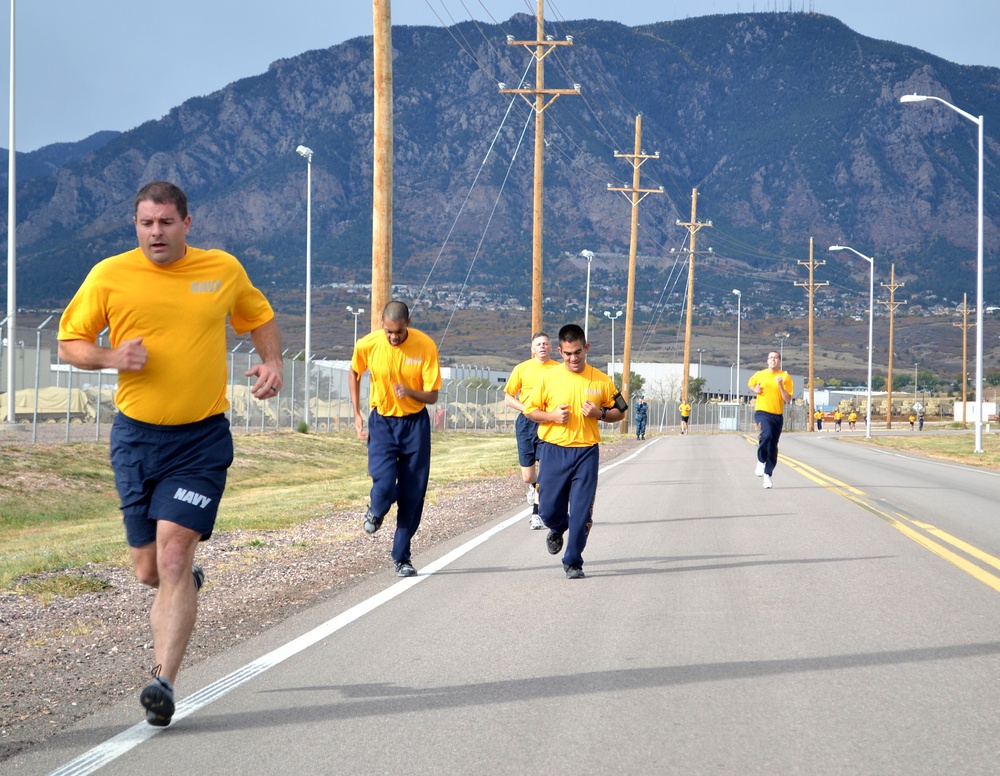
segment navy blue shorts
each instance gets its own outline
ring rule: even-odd
[[[515,432],[517,444],[519,463],[521,467],[531,467],[539,460],[538,450],[539,440],[537,435],[538,423],[530,420],[521,413],[517,418],[515,424]]]
[[[198,422],[175,426],[161,426],[140,422],[119,413],[114,419],[110,440],[110,454],[126,530],[127,543],[132,547],[142,547],[156,540],[156,521],[165,520],[199,532],[203,542],[211,536],[227,477],[227,471],[233,460],[233,445],[229,422],[222,413]]]

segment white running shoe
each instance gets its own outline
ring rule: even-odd
[[[758,461],[756,466],[755,473],[757,477],[761,477],[765,475],[765,463]]]
[[[530,521],[529,526],[531,530],[540,530],[544,528],[544,524],[543,524],[539,515],[537,514],[532,514]]]
[[[538,496],[537,485],[533,484],[528,486],[526,498],[528,506],[534,506],[538,504]]]
[[[763,477],[763,487],[766,489],[772,489],[773,485],[771,477],[765,474]]]

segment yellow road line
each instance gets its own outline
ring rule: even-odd
[[[804,463],[779,454],[779,460],[808,479],[835,493],[881,519],[912,540],[1000,593],[1000,578],[930,538],[932,536],[989,566],[1000,570],[1000,559],[995,557],[932,525],[900,513],[890,514],[877,506],[873,498],[861,490],[827,475]]]

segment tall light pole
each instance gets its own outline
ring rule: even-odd
[[[611,364],[612,379],[613,379],[614,365],[615,321],[623,314],[623,310],[618,310],[614,316],[612,316],[610,311],[605,311],[604,315],[611,321],[612,327]]]
[[[737,289],[733,289],[732,293],[737,296],[738,306],[737,320],[738,324],[737,331],[737,348],[735,380],[736,394],[738,400],[739,394],[740,368],[741,327],[741,291]]]
[[[359,315],[364,314],[364,308],[359,308],[358,310],[354,310],[352,306],[348,305],[346,308],[354,317],[354,343],[357,344],[357,335],[358,319]]]
[[[872,379],[873,322],[873,314],[874,262],[873,258],[867,256],[848,246],[830,246],[829,251],[849,250],[869,263],[870,267],[869,338],[868,345],[867,401],[866,418],[866,440],[871,438]],[[891,406],[889,411],[891,417]]]
[[[580,255],[587,259],[586,301],[585,302],[585,341],[589,342],[589,308],[590,292],[591,270],[591,264],[595,254],[589,250],[583,250]]]
[[[8,392],[7,422],[13,425],[16,421],[15,399],[16,393],[16,354],[15,350],[17,309],[16,294],[16,153],[15,130],[15,0],[11,0],[10,7],[9,68],[9,127],[8,150],[8,215],[7,238],[7,310],[8,332],[7,392]]]
[[[306,242],[306,274],[305,311],[305,380],[304,397],[305,401],[304,422],[308,428],[310,421],[310,392],[309,363],[311,351],[311,166],[313,151],[304,145],[299,145],[295,151],[307,160],[307,219]]]
[[[977,117],[938,97],[926,95],[913,94],[900,97],[902,103],[922,102],[928,100],[940,102],[974,123],[978,126],[978,198],[977,221],[977,271],[976,332],[976,372],[975,383],[977,410],[975,424],[975,453],[983,453],[982,437],[983,433],[983,312],[984,308],[983,289],[983,139],[984,122],[982,114]]]
[[[698,379],[702,378],[702,354],[704,351],[704,349],[699,348],[697,349],[699,360]]]
[[[783,364],[783,347],[784,341],[790,337],[790,333],[783,333],[774,336],[779,340],[779,355]]]

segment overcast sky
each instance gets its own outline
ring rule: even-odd
[[[80,140],[101,129],[126,130],[161,116],[190,97],[209,94],[238,79],[263,73],[272,61],[372,33],[372,4],[367,0],[171,0],[155,5],[127,0],[16,0],[16,147],[26,152],[51,143]],[[668,0],[546,0],[545,18],[555,20],[599,18],[635,25],[712,14],[801,9],[834,16],[861,34],[917,47],[953,62],[1000,67],[1000,0]],[[394,0],[393,25],[448,25],[471,18],[502,22],[518,11],[534,14],[538,0]],[[0,146],[8,146],[9,48],[5,45],[1,70],[4,98],[1,113]],[[10,0],[0,0],[3,10],[0,31],[3,42],[10,42]],[[966,109],[976,114],[979,106],[967,105]]]

